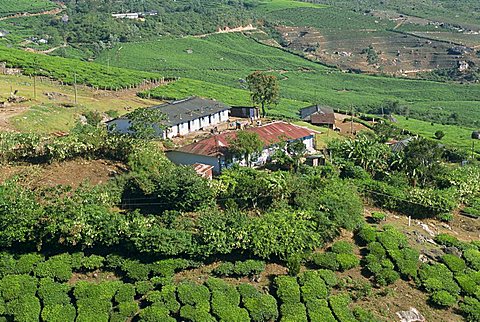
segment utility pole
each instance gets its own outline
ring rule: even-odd
[[[350,125],[351,133],[353,136],[353,119],[354,107],[355,106],[351,105],[351,123]]]

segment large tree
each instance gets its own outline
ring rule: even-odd
[[[251,98],[254,104],[260,104],[262,109],[262,116],[265,117],[266,113],[265,109],[265,105],[276,104],[278,103],[279,95],[279,86],[277,78],[274,76],[265,74],[260,71],[255,71],[247,77],[247,81],[249,89],[251,93]]]
[[[238,131],[235,138],[229,140],[229,151],[236,157],[245,158],[248,166],[252,165],[251,164],[251,156],[254,154],[259,152],[263,149],[264,145],[258,134],[254,132],[242,131]]]
[[[159,109],[153,108],[140,108],[128,114],[128,118],[130,119],[130,130],[136,138],[150,140],[154,138],[158,135],[158,131],[165,131],[166,127],[163,122],[167,120],[166,115],[162,113]]]

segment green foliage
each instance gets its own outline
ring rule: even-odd
[[[247,260],[245,261],[238,261],[234,263],[230,262],[225,262],[221,263],[218,267],[214,269],[213,273],[218,276],[251,276],[259,274],[265,270],[265,262],[257,260]]]
[[[25,0],[3,1],[0,2],[0,16],[7,16],[16,14],[21,13],[35,13],[50,10],[56,8],[56,4],[48,0]]]
[[[134,281],[144,281],[148,280],[152,269],[151,265],[142,263],[140,261],[136,260],[125,259],[122,265],[122,269],[125,273],[128,278]]]
[[[77,315],[75,307],[71,304],[56,304],[52,305],[45,305],[42,310],[41,315],[42,320],[46,322],[74,322]]]
[[[170,322],[174,322],[177,320],[172,317],[169,316],[169,310],[164,307],[160,305],[152,305],[144,309],[139,313],[140,321],[145,322],[154,322],[161,321]]]
[[[23,297],[30,296],[35,296],[37,289],[37,281],[34,277],[27,275],[8,275],[3,277],[0,281],[0,293],[5,301],[11,301]]]
[[[14,316],[14,321],[23,322],[38,321],[40,316],[41,310],[41,305],[39,299],[33,295],[22,295],[22,296],[11,301],[6,304],[6,314]]]
[[[305,305],[299,302],[295,303],[285,303],[280,306],[280,317],[281,315],[280,321],[283,322],[306,322],[308,321],[307,316]]]
[[[242,284],[238,286],[238,290],[241,296],[241,301],[243,305],[247,310],[253,322],[265,322],[275,320],[278,318],[278,310],[277,303],[276,299],[272,296],[268,294],[263,294],[258,291],[253,285],[249,284]]]
[[[368,225],[364,225],[358,230],[357,234],[358,236],[364,244],[370,244],[370,243],[375,241],[376,239],[376,231],[375,227]]]
[[[321,268],[332,270],[338,270],[339,268],[339,264],[337,260],[337,254],[329,252],[325,252],[327,253],[317,253],[312,256],[312,259],[315,264],[316,265]]]
[[[135,286],[136,292],[140,295],[144,295],[151,291],[155,288],[154,284],[150,281],[137,281],[136,283],[135,281]]]
[[[314,271],[304,271],[299,277],[299,283],[301,286],[301,293],[303,302],[307,304],[316,300],[321,299],[326,299],[328,295],[328,289],[323,279]]]
[[[56,282],[51,278],[47,277],[40,280],[38,290],[38,295],[45,307],[46,306],[54,306],[59,305],[63,307],[70,304],[71,300],[69,294],[68,294],[72,287],[67,284],[61,284]]]
[[[180,309],[180,304],[177,300],[176,295],[176,286],[172,284],[167,284],[162,287],[160,291],[152,291],[146,294],[146,300],[154,304],[159,304],[170,312],[173,313],[178,313]]]
[[[431,294],[430,299],[431,302],[435,305],[442,307],[449,307],[454,306],[457,302],[457,297],[444,290],[440,290],[442,291],[437,291]]]
[[[64,282],[69,280],[72,276],[72,272],[71,259],[69,254],[56,255],[51,257],[46,261],[38,263],[34,270],[35,275],[41,278],[45,277],[49,277],[54,279],[60,282]]]
[[[266,115],[265,105],[277,104],[279,97],[279,84],[276,76],[266,74],[260,71],[256,71],[246,77],[246,79],[251,95],[252,102],[255,104],[260,104],[262,108],[262,114],[264,118]]]
[[[350,242],[342,241],[337,241],[339,242],[335,242],[331,247],[331,251],[334,253],[339,254],[353,254],[353,246]]]
[[[87,322],[93,318],[97,321],[109,321],[109,314],[112,309],[112,301],[121,283],[122,282],[102,282],[98,284],[94,284],[83,281],[80,281],[75,285],[73,294],[75,296],[78,315],[76,321]]]
[[[96,255],[92,255],[87,257],[83,257],[81,260],[81,264],[84,269],[88,271],[91,271],[99,269],[103,267],[104,263],[104,257]]]
[[[257,132],[245,131],[244,130],[236,132],[235,137],[230,140],[228,146],[229,152],[239,160],[245,159],[249,167],[252,161],[252,157],[261,152],[264,147],[265,143],[261,139]]]
[[[472,297],[465,297],[463,302],[459,305],[462,313],[465,317],[467,321],[472,322],[479,321],[480,319],[480,301]]]
[[[441,259],[444,264],[455,274],[462,273],[466,268],[467,267],[464,260],[454,255],[450,254],[444,254]]]
[[[333,271],[324,269],[321,269],[317,271],[317,274],[324,280],[326,285],[331,288],[336,286],[338,283],[338,281],[336,275]]]
[[[140,108],[130,113],[126,116],[130,121],[128,130],[132,133],[133,136],[139,139],[150,140],[160,135],[166,128],[164,124],[167,119],[167,115],[163,114],[161,110],[157,108]]]
[[[300,288],[295,277],[285,276],[276,276],[275,281],[276,293],[278,298],[282,304],[292,304],[300,302]]]
[[[208,312],[210,308],[210,291],[206,286],[202,285],[195,284],[191,282],[184,282],[179,284],[177,288],[178,297],[180,301],[183,305],[189,305],[198,309]]]
[[[33,253],[27,253],[29,254],[24,254],[20,256],[16,262],[15,267],[15,273],[18,274],[28,274],[32,273],[37,263],[41,262],[45,259],[44,258],[41,254]]]
[[[385,220],[386,218],[386,214],[379,212],[373,212],[372,215],[372,219],[373,219],[375,223],[379,223]]]
[[[472,271],[465,274],[457,275],[455,277],[456,282],[457,282],[461,289],[463,294],[470,296],[474,296],[475,294],[478,290],[480,286],[480,272],[479,272]]]
[[[426,264],[422,265],[418,273],[423,286],[428,292],[433,292],[443,290],[447,291],[453,295],[457,296],[460,292],[460,288],[454,280],[453,278],[453,274],[444,264],[438,263],[432,265]]]
[[[480,251],[475,249],[468,249],[464,251],[463,256],[469,267],[475,270],[480,271]]]
[[[330,306],[333,312],[337,319],[341,322],[351,322],[356,321],[355,317],[351,311],[350,312],[349,306],[351,302],[351,298],[346,294],[339,294],[337,295],[333,295],[329,297]]]
[[[352,254],[337,254],[336,257],[336,261],[338,262],[339,268],[341,271],[345,271],[356,267],[360,265],[360,261],[356,255]]]
[[[321,299],[317,299],[306,303],[306,307],[308,312],[308,315],[311,321],[337,322],[335,321],[337,321],[329,307],[327,300]]]
[[[212,313],[222,321],[250,321],[247,309],[239,308],[240,300],[240,295],[234,286],[232,286],[220,279],[213,278],[209,278],[206,283],[212,294],[211,303],[212,309]]]
[[[359,306],[358,306],[353,309],[353,313],[358,322],[375,322],[379,320],[374,316],[374,314],[373,313]]]
[[[133,301],[136,294],[136,291],[134,285],[130,284],[121,284],[118,288],[117,293],[116,293],[114,298],[117,303],[129,302]]]

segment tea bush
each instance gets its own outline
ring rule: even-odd
[[[435,305],[442,307],[449,307],[454,306],[457,302],[457,297],[444,290],[440,290],[435,292],[431,294],[430,299],[431,302]]]
[[[346,294],[340,294],[336,295],[333,295],[329,297],[330,306],[336,318],[341,322],[356,322],[355,317],[349,308],[351,302],[351,298]]]
[[[44,322],[74,322],[76,318],[77,314],[75,307],[71,304],[57,304],[53,305],[45,305],[42,310],[41,317]]]
[[[276,294],[281,303],[284,304],[299,303],[301,298],[300,288],[295,277],[285,276],[279,276],[275,278]]]
[[[280,306],[280,321],[283,322],[306,322],[308,321],[306,309],[304,304],[298,302],[296,303],[285,303]]]
[[[450,254],[446,254],[441,257],[441,261],[455,274],[458,274],[463,272],[466,268],[466,264],[464,260],[454,255]]]
[[[263,294],[258,291],[253,285],[249,284],[242,284],[238,286],[238,290],[241,296],[241,301],[243,305],[247,310],[253,322],[263,322],[272,321],[277,319],[279,314],[276,299],[272,296],[268,294]]]
[[[314,271],[306,271],[299,276],[299,281],[301,292],[303,302],[307,304],[311,301],[319,299],[326,299],[329,293],[326,285],[322,278]]]

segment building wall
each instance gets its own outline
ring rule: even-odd
[[[211,123],[212,125],[216,125],[216,124],[220,123],[220,113],[216,113],[211,115]]]
[[[207,116],[200,119],[200,128],[204,128],[209,126],[210,124],[210,120],[209,116]]]
[[[184,122],[186,123],[182,123],[178,125],[179,130],[178,131],[178,135],[185,135],[189,133],[189,129],[188,122]]]
[[[197,131],[202,127],[201,124],[200,120],[199,119],[195,119],[191,121],[190,122],[190,128],[189,132],[193,132]]]
[[[166,153],[167,158],[175,164],[180,165],[191,165],[199,163],[210,165],[214,167],[213,170],[214,173],[220,173],[220,166],[219,161],[217,157],[207,156],[200,155],[187,153],[179,151],[170,151]]]
[[[220,114],[220,122],[224,122],[228,121],[229,117],[228,112],[228,110],[223,110],[225,111],[221,111]]]

